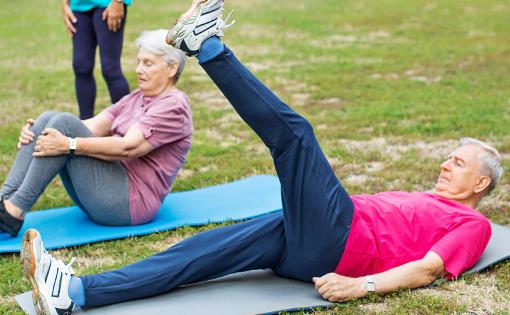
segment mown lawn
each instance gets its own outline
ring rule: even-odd
[[[430,1],[411,0],[281,1],[259,0],[244,1],[233,0],[226,3],[226,10],[233,9],[237,24],[226,32],[225,41],[247,65],[280,96],[313,123],[317,135],[338,176],[350,193],[372,193],[385,190],[428,190],[433,187],[441,162],[454,147],[459,137],[470,136],[487,140],[499,148],[504,155],[504,167],[509,172],[510,142],[509,128],[510,84],[510,3],[496,0]],[[70,39],[63,26],[57,1],[38,1],[18,0],[2,2],[0,36],[0,180],[4,180],[15,155],[15,147],[20,127],[26,118],[33,117],[46,110],[77,112],[70,58],[71,54]],[[230,181],[251,175],[275,172],[268,153],[254,134],[238,117],[194,60],[190,60],[180,85],[192,101],[195,129],[194,142],[184,168],[174,186],[176,192]],[[358,313],[388,313],[395,314],[508,313],[510,308],[510,261],[481,274],[462,277],[456,282],[440,281],[433,287],[368,298],[343,304],[317,314]],[[55,251],[54,255],[65,260],[77,257],[75,268],[78,274],[94,273],[115,268],[151,255],[181,239],[214,226],[205,226]],[[142,30],[168,27],[188,5],[189,1],[138,0],[129,11],[123,59],[124,70],[133,89],[136,84],[134,70],[136,49],[132,43]],[[22,277],[17,254],[0,255],[0,314],[21,314],[12,297],[29,289],[29,284]],[[480,210],[496,223],[510,226],[510,181],[506,175],[497,191],[481,205]],[[55,180],[33,209],[71,205],[59,180]],[[109,98],[99,70],[95,69],[98,86],[97,112],[108,105]]]

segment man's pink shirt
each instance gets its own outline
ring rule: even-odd
[[[175,90],[152,97],[144,96],[140,90],[136,89],[112,106],[104,110],[101,114],[112,121],[111,132],[113,136],[123,137],[131,127],[136,127],[141,131],[145,139],[151,143],[154,149],[144,156],[121,161],[127,171],[129,180],[129,203],[132,225],[145,223],[151,220],[157,213],[165,196],[168,192],[177,174],[184,162],[191,143],[193,129],[191,112],[188,98],[182,91]]]
[[[336,269],[337,274],[353,277],[363,276],[383,272],[387,270],[424,257],[427,252],[431,251],[439,255],[442,259],[447,273],[445,277],[449,279],[457,278],[461,273],[475,264],[482,254],[491,236],[491,228],[489,220],[477,211],[453,201],[448,200],[431,193],[384,192],[373,195],[355,195],[351,196],[354,206],[354,213],[351,228],[343,255]]]

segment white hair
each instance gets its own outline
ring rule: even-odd
[[[503,169],[501,165],[501,161],[502,159],[500,154],[495,148],[484,142],[470,137],[460,138],[460,146],[471,145],[475,145],[481,147],[484,151],[480,156],[480,160],[482,161],[483,169],[484,173],[490,177],[491,181],[488,187],[487,193],[489,193],[494,189],[501,178],[503,173]]]
[[[135,43],[138,48],[146,50],[154,54],[162,56],[169,65],[178,64],[178,69],[175,76],[176,83],[184,69],[186,62],[187,57],[183,51],[174,48],[166,43],[165,38],[166,40],[167,30],[161,29],[156,29],[158,30],[145,31],[136,39]]]

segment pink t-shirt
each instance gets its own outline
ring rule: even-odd
[[[491,228],[489,220],[475,210],[456,202],[445,199],[431,193],[385,192],[372,195],[357,195],[351,196],[354,206],[353,220],[343,255],[336,269],[337,274],[353,277],[363,276],[382,272],[400,265],[423,258],[428,251],[433,251],[442,258],[447,273],[446,278],[451,279],[456,278],[464,271],[476,263],[482,254],[491,236]]]
[[[153,97],[147,97],[137,88],[112,106],[104,110],[102,114],[112,121],[111,132],[113,136],[123,137],[132,126],[139,128],[146,140],[150,142],[155,149],[141,157],[121,161],[127,171],[129,180],[129,202],[132,225],[145,223],[153,219],[158,211],[165,196],[168,192],[177,174],[184,162],[191,143],[193,129],[191,112],[188,99],[183,92],[176,90]]]

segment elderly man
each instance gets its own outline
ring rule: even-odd
[[[489,221],[473,208],[492,190],[501,176],[500,157],[496,150],[478,140],[467,139],[443,162],[434,193],[383,192],[378,194],[349,196],[336,177],[321,150],[309,123],[280,100],[245,68],[219,39],[223,29],[229,26],[221,18],[223,0],[195,0],[192,6],[178,21],[167,37],[167,42],[191,55],[197,55],[200,64],[241,116],[270,149],[282,188],[282,211],[237,224],[197,234],[154,256],[117,270],[100,274],[75,277],[71,269],[45,252],[39,232],[32,230],[25,234],[21,256],[24,272],[33,285],[36,305],[42,314],[53,314],[58,310],[71,310],[74,305],[92,307],[156,295],[186,284],[207,280],[242,271],[269,268],[281,276],[315,283],[317,291],[328,301],[340,301],[362,297],[371,292],[384,293],[403,288],[416,288],[430,283],[441,276],[453,280],[478,260],[490,238],[491,232]],[[62,279],[59,292],[54,294],[54,279]]]

